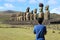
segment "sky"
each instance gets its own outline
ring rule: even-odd
[[[51,13],[55,13],[60,14],[60,0],[0,0],[0,11],[10,10],[21,11],[25,12],[27,7],[30,7],[30,11],[34,10],[36,8],[39,13],[39,3],[43,3],[44,5],[44,9],[45,11],[45,6],[48,5],[49,5],[49,9]]]

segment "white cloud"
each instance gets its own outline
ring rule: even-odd
[[[2,6],[0,6],[0,9],[4,9],[4,7]]]
[[[15,7],[15,6],[9,3],[7,3],[3,4],[1,7],[0,5],[0,10],[10,9],[14,9]]]
[[[56,7],[58,8],[55,8],[50,11],[51,13],[55,13],[60,14],[60,7]]]
[[[55,0],[48,0],[47,4],[52,5],[58,4],[57,3],[57,1]]]
[[[17,0],[4,0],[7,2],[15,2]]]
[[[44,3],[45,0],[36,0],[40,3]]]
[[[24,3],[28,0],[16,0],[19,2],[23,2]]]
[[[20,2],[24,3],[28,0],[3,0],[6,2]]]
[[[32,4],[36,4],[38,2],[35,0],[29,0],[29,3]]]
[[[35,4],[38,3],[36,4],[40,3],[44,3],[44,0],[29,0],[29,3],[31,4]]]
[[[9,3],[5,3],[4,6],[4,7],[9,8],[14,8],[15,6]]]

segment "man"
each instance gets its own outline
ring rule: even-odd
[[[37,21],[38,21],[38,25],[35,25],[34,28],[34,34],[36,34],[36,40],[45,40],[44,34],[45,35],[47,33],[46,28],[42,23],[43,22],[43,18],[38,18]]]

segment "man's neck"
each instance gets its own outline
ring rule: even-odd
[[[37,23],[40,25],[43,25],[41,24]]]

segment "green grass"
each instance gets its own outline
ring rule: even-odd
[[[6,20],[9,20],[10,16],[9,18],[9,15],[4,15],[0,16],[0,23],[2,20],[2,22]]]
[[[0,40],[35,40],[35,34],[33,34],[33,25],[14,25],[4,24],[0,23],[0,27],[3,27],[1,28],[0,29]],[[54,28],[59,27],[60,27],[60,23],[59,25],[47,25],[47,34],[45,36],[46,40],[60,40],[60,33],[59,35],[60,30],[55,30],[54,29],[55,33],[53,33],[53,27],[56,27]],[[8,27],[13,27],[11,26],[20,27],[18,28],[7,28]],[[48,29],[48,27],[51,27],[51,29]],[[5,27],[6,27],[6,28],[5,28]]]
[[[27,29],[25,28],[0,28],[0,40],[35,40],[35,35],[33,33],[33,27],[28,28]],[[55,29],[55,33],[52,33],[53,30],[49,29],[48,28],[47,33],[45,36],[46,36],[46,40],[60,40],[60,34],[57,33],[60,31],[56,30]]]
[[[46,36],[46,40],[60,40],[60,36],[59,32],[60,32],[59,30],[55,30],[55,32],[54,34],[52,29],[48,29],[47,31],[48,31]]]
[[[31,29],[27,29],[17,28],[0,28],[0,40],[34,40],[34,35]]]

